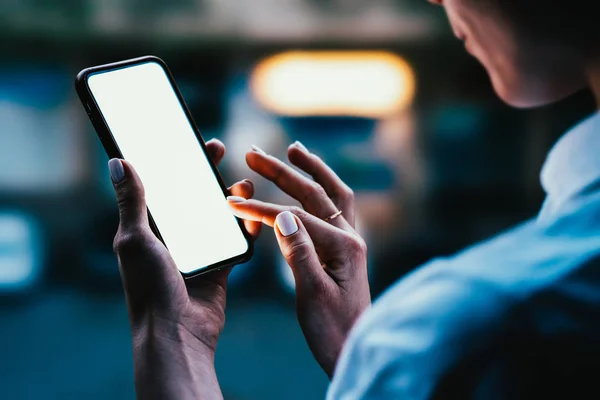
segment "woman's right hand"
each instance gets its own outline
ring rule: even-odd
[[[248,221],[258,221],[275,228],[275,233],[282,252],[293,273],[296,284],[296,303],[298,318],[307,342],[317,361],[328,375],[332,378],[337,361],[350,330],[358,318],[371,302],[367,270],[367,252],[365,242],[354,229],[354,194],[323,161],[298,142],[289,147],[288,156],[293,164],[313,177],[313,181],[281,161],[257,149],[248,153],[246,159],[250,168],[274,183],[283,191],[300,202],[303,208],[279,205],[236,197],[229,197],[229,204],[237,216]],[[336,214],[339,209],[343,214],[331,220],[326,219]]]

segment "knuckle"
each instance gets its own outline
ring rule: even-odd
[[[290,207],[289,211],[296,216],[301,219],[304,217],[305,211],[301,208],[297,206],[293,206],[291,207]]]
[[[346,190],[346,197],[350,200],[354,200],[355,196],[355,193],[351,188],[347,187]]]
[[[319,183],[315,182],[314,181],[311,185],[311,191],[314,193],[311,193],[319,198],[328,197],[328,196],[324,188]]]
[[[277,164],[273,166],[272,167],[272,180],[276,182],[277,182],[283,179],[284,177],[285,170],[284,169],[281,165]]]
[[[309,242],[303,241],[298,242],[294,243],[287,247],[285,256],[288,261],[291,265],[300,265],[305,264],[310,261],[311,255],[311,247]]]
[[[354,201],[355,197],[355,193],[354,192],[351,188],[347,187],[345,187],[342,191],[342,196],[343,200],[347,202],[351,202]]]
[[[325,280],[320,279],[314,275],[310,275],[303,279],[301,284],[302,285],[298,287],[299,291],[304,292],[304,294],[308,294],[318,304],[327,304],[330,299],[330,294],[324,281]]]
[[[142,251],[147,248],[150,241],[149,235],[143,229],[131,229],[126,231],[120,230],[116,236],[113,245],[114,252],[118,255],[122,256],[126,256],[138,254]]]
[[[319,184],[313,181],[310,181],[303,184],[303,189],[301,192],[301,194],[297,200],[304,205],[310,205],[320,201],[325,197],[328,197],[323,187]]]
[[[352,236],[348,237],[346,245],[351,252],[356,255],[362,255],[366,254],[367,250],[367,246],[365,240],[360,237],[354,235],[350,235]]]
[[[118,184],[118,191],[121,196],[127,198],[136,198],[144,195],[145,191],[143,185],[135,180],[123,181]]]
[[[313,191],[309,189],[310,190],[303,190],[301,194],[297,200],[302,204],[305,205],[314,197],[314,195]]]
[[[131,186],[127,185],[119,188],[118,195],[118,200],[117,198],[119,209],[123,211],[127,210],[133,206],[131,205],[145,200],[145,193],[143,188],[138,186]]]
[[[367,244],[365,240],[361,238],[359,238],[359,242],[360,250],[361,254],[367,254],[368,248]]]

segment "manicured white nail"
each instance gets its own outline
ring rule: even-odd
[[[229,196],[228,198],[227,196],[227,201],[231,203],[237,204],[245,202],[247,199],[244,198],[239,196]]]
[[[115,184],[121,182],[125,177],[125,173],[123,165],[120,159],[111,159],[108,164],[111,179]]]
[[[308,153],[309,151],[300,141],[296,141],[294,144],[303,151]]]
[[[288,211],[281,213],[276,217],[276,223],[282,235],[285,237],[291,236],[297,232],[299,228],[298,227],[294,214]]]
[[[255,145],[251,145],[252,150],[262,155],[267,155],[267,153],[257,146]]]

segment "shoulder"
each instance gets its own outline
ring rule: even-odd
[[[410,398],[427,398],[452,369],[479,354],[485,354],[513,333],[522,338],[536,334],[539,328],[536,313],[543,303],[552,309],[557,299],[547,293],[561,292],[565,282],[577,281],[589,285],[597,285],[600,290],[600,250],[600,207],[599,203],[580,207],[547,225],[532,221],[450,258],[437,260],[423,267],[387,291],[361,319],[353,331],[343,352],[332,387],[336,398],[344,398],[342,393],[352,393],[349,398],[375,398],[403,394]]]
[[[484,282],[473,284],[446,271],[446,261],[438,261],[417,272],[388,291],[360,320],[350,336],[339,361],[330,391],[330,399],[375,399],[398,398],[429,399],[436,386],[443,378],[466,354],[484,346],[489,340],[493,325],[499,321],[505,303],[498,300],[499,296]]]
[[[331,391],[336,399],[354,399],[367,398],[371,399],[398,398],[427,399],[444,375],[469,352],[484,346],[489,341],[493,326],[499,322],[507,302],[499,300],[502,296],[485,282],[474,282],[458,276],[447,270],[447,261],[438,261],[417,272],[388,291],[361,319],[351,334],[339,361]]]

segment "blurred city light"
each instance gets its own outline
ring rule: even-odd
[[[5,292],[12,293],[26,289],[32,286],[40,276],[43,263],[42,245],[39,229],[35,221],[31,218],[23,214],[14,212],[0,212],[0,293]]]
[[[288,116],[357,116],[371,118],[380,118],[402,110],[412,103],[415,93],[415,75],[409,64],[401,57],[390,52],[368,51],[312,52],[292,51],[273,56],[259,62],[252,73],[251,82],[251,89],[258,102],[266,109],[276,114]]]
[[[79,124],[71,112],[68,87],[71,83],[69,75],[59,68],[33,67],[27,64],[8,67],[0,66],[0,193],[58,193],[79,183],[86,176],[85,161],[81,151],[85,145],[78,131]]]

